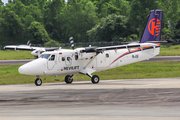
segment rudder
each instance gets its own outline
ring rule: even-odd
[[[163,16],[163,11],[161,10],[151,10],[149,18],[145,29],[141,40],[140,43],[142,43],[150,41],[160,41],[161,39],[162,22]]]

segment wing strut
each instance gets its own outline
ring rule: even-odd
[[[85,67],[83,67],[83,69],[78,73],[82,74],[87,75],[91,78],[92,78],[91,72],[92,73],[96,71],[97,70],[94,70],[86,67],[96,58],[96,56],[100,53],[96,53],[98,54],[94,55],[92,59],[87,63]]]

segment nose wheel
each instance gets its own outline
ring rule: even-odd
[[[38,77],[35,81],[35,85],[37,86],[41,86],[42,82],[43,81],[39,78]]]

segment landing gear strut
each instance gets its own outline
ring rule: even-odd
[[[35,85],[37,86],[41,86],[42,82],[43,81],[39,78],[38,77],[35,81]]]
[[[71,75],[66,75],[65,77],[65,81],[67,84],[71,84],[73,81],[73,79],[74,75],[70,76]]]
[[[81,73],[82,74],[89,76],[91,78],[91,82],[94,84],[98,84],[100,79],[98,75],[94,75],[92,76],[91,74],[85,73],[87,74]]]

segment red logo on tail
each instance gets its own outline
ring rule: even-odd
[[[161,30],[161,23],[160,23],[160,20],[158,18],[156,22],[156,18],[154,18],[149,22],[149,24],[148,24],[148,30],[149,30],[149,32],[151,33],[151,35],[154,35],[155,34],[156,37],[160,33],[160,30]],[[155,23],[156,23],[156,26],[155,26]],[[157,22],[157,23],[156,23]]]

